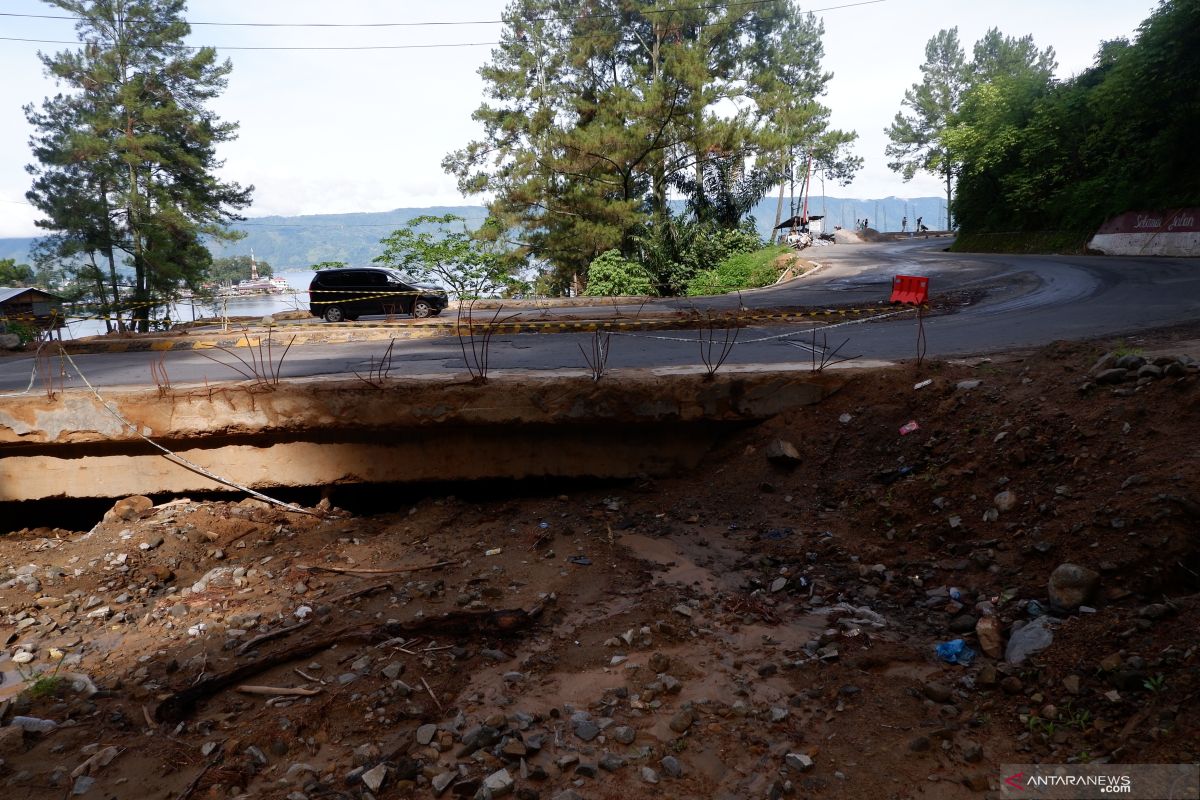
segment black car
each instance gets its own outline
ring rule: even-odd
[[[332,323],[356,319],[361,316],[378,315],[410,314],[417,318],[436,316],[448,306],[448,297],[445,290],[435,285],[412,282],[401,273],[391,269],[376,267],[326,269],[318,271],[310,284],[310,313]]]

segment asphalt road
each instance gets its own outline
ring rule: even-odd
[[[824,265],[817,272],[780,286],[700,301],[673,299],[654,302],[671,310],[700,309],[766,308],[880,304],[887,299],[893,274],[929,275],[932,295],[971,289],[983,299],[924,321],[928,357],[941,357],[984,353],[1065,340],[1126,333],[1200,320],[1200,259],[1045,256],[968,255],[944,253],[945,240],[920,240],[866,245],[837,245],[809,251],[810,257]],[[694,367],[719,356],[727,337],[723,332],[679,331],[614,334],[610,341],[609,368]],[[592,353],[592,334],[522,334],[495,337],[488,357],[491,370],[586,369],[582,350]],[[841,345],[840,354],[881,361],[914,357],[917,329],[913,312],[891,318],[843,325],[816,334],[816,350],[827,352]],[[739,331],[726,363],[773,365],[812,361],[813,326],[748,327]],[[280,368],[281,377],[368,373],[387,347],[383,342],[293,347]],[[395,340],[390,375],[466,372],[457,338]],[[79,370],[97,386],[153,386],[150,365],[163,356],[159,353],[74,355]],[[167,352],[164,364],[173,386],[242,380],[245,366],[222,352]],[[27,387],[35,360],[21,356],[0,359],[0,393],[20,392]],[[68,374],[66,386],[81,386],[78,375]],[[612,306],[596,306],[596,313],[612,314]],[[248,350],[236,351],[248,360]]]

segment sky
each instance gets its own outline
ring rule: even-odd
[[[430,5],[403,0],[256,0],[191,0],[187,16],[194,26],[188,44],[224,46],[457,45],[396,50],[338,51],[221,51],[234,64],[227,91],[210,105],[222,118],[241,123],[239,138],[220,148],[223,178],[256,186],[249,216],[382,211],[400,207],[477,204],[479,197],[464,198],[439,164],[446,153],[480,135],[470,115],[483,99],[483,84],[476,71],[490,58],[490,44],[498,40],[504,0],[456,0]],[[828,196],[866,198],[944,195],[938,179],[923,174],[906,183],[886,166],[884,130],[898,111],[905,89],[919,79],[925,44],[939,29],[957,26],[966,51],[992,26],[1014,36],[1032,34],[1038,47],[1054,46],[1064,80],[1090,66],[1101,41],[1132,35],[1157,4],[1149,0],[1014,0],[1002,3],[973,0],[883,0],[839,8],[852,0],[800,3],[824,21],[824,68],[834,74],[824,98],[834,127],[859,133],[855,151],[866,163],[850,186],[825,185]],[[0,237],[37,235],[36,211],[23,200],[29,185],[29,129],[22,108],[57,92],[54,82],[44,76],[37,51],[56,52],[70,46],[7,41],[12,38],[75,40],[73,22],[8,17],[1,14],[63,14],[59,9],[37,0],[0,0]],[[195,23],[421,23],[464,21],[481,24],[359,28],[302,28],[208,26]]]

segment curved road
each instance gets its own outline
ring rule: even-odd
[[[892,274],[929,275],[932,295],[967,289],[983,300],[926,320],[927,356],[936,357],[984,353],[1051,342],[1125,333],[1200,320],[1200,259],[949,254],[943,251],[947,240],[915,240],[864,245],[837,245],[808,251],[823,269],[785,285],[742,293],[740,300],[748,309],[838,305],[878,305],[888,298]],[[580,347],[591,353],[592,334],[525,334],[495,337],[490,354],[490,369],[584,369]],[[609,368],[700,366],[703,334],[694,330],[613,335]],[[883,360],[910,358],[915,354],[916,325],[911,311],[893,318],[846,325],[826,333],[829,349],[849,338],[840,354]],[[811,361],[812,326],[749,327],[740,331],[726,363],[767,365]],[[280,371],[284,377],[368,372],[387,346],[382,342],[294,347]],[[391,375],[466,372],[457,338],[396,340]],[[163,355],[156,352],[73,356],[80,370],[96,385],[153,385],[149,366]],[[190,351],[166,353],[165,367],[173,385],[243,379],[235,370]],[[22,356],[0,359],[0,392],[19,392],[27,386],[34,359]],[[696,300],[670,299],[656,302],[667,309],[736,309],[738,296]],[[713,332],[712,357],[719,355],[726,334]],[[212,355],[232,365],[233,357],[209,350]],[[612,306],[596,306],[597,313],[611,314]],[[818,350],[827,340],[817,333]],[[72,375],[66,385],[82,385]],[[623,308],[630,317],[637,309]]]

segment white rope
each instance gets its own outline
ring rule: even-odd
[[[92,393],[103,408],[123,425],[149,444],[160,451],[171,462],[213,481],[246,493],[260,500],[283,508],[292,512],[321,517],[321,514],[276,499],[230,480],[218,476],[201,466],[173,452],[152,440],[141,432],[137,427],[107,403],[97,390],[87,379],[67,351],[59,346],[62,353],[75,370],[77,375]]]
[[[42,350],[46,343],[44,340],[39,345],[37,350],[34,355],[29,382],[25,390],[20,392],[0,394],[0,397],[20,397],[28,394],[32,389],[36,378],[38,361]]]
[[[915,308],[905,308],[900,310],[883,314],[832,324],[821,325],[820,330],[824,331],[871,321],[888,318],[913,311]],[[691,344],[695,344],[698,339],[694,338],[671,337],[616,331],[610,331],[614,335]],[[732,343],[738,345],[757,343],[807,334],[811,332],[812,328],[801,331],[790,331],[783,334],[771,335],[749,340],[742,340]]]

